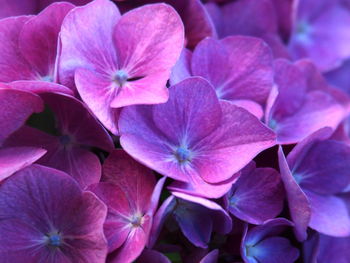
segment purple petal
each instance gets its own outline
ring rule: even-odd
[[[245,227],[245,231],[242,242],[241,247],[241,254],[245,262],[250,263],[262,262],[265,263],[271,262],[282,263],[286,262],[290,263],[294,262],[299,256],[299,251],[291,245],[288,239],[276,236],[281,234],[287,227],[294,225],[289,221],[282,218],[277,218],[270,220],[266,221],[263,225],[258,226],[251,229],[247,232],[247,226]]]
[[[226,196],[228,208],[231,213],[237,217],[252,224],[261,224],[266,220],[274,218],[282,211],[284,198],[284,191],[280,176],[278,172],[271,168],[257,168],[250,171],[243,170],[242,174],[232,188],[229,194]]]
[[[178,198],[194,203],[198,204],[211,210],[212,214],[214,211],[215,213],[213,217],[213,224],[214,231],[216,231],[222,234],[226,234],[230,232],[232,228],[232,221],[230,217],[227,213],[221,206],[214,202],[204,198],[194,196],[179,192],[172,192],[172,195],[176,196]]]
[[[349,212],[344,199],[336,196],[331,196],[321,195],[314,193],[310,191],[305,191],[311,206],[311,218],[309,223],[310,227],[316,230],[321,233],[328,235],[340,237],[350,236],[350,217]]]
[[[142,228],[140,227],[134,229],[130,232],[128,237],[127,239],[121,248],[111,256],[110,262],[113,263],[119,263],[132,262],[141,254],[148,239],[149,230],[150,230],[152,224],[149,218],[146,218],[144,224]]]
[[[277,30],[277,24],[275,10],[273,4],[268,0],[257,1],[251,0],[247,0],[243,1],[241,0],[226,4],[219,8],[213,4],[209,4],[207,5],[210,16],[211,15],[220,38],[231,35],[242,35],[259,36],[263,35],[267,32],[271,32],[275,33]]]
[[[165,200],[155,214],[153,219],[153,223],[150,234],[149,240],[147,246],[148,248],[152,248],[155,244],[166,220],[171,214],[174,210],[176,206],[176,201],[175,197],[172,195]]]
[[[350,256],[348,245],[350,241],[350,237],[338,238],[324,235],[320,234],[318,238],[319,239],[314,246],[316,246],[316,254],[312,258],[313,261],[309,262],[316,263],[316,262],[323,263],[345,263],[349,260]]]
[[[219,254],[219,250],[215,249],[216,250],[213,250],[204,257],[203,257],[199,263],[216,263],[218,260]]]
[[[192,53],[189,49],[184,48],[181,53],[180,57],[172,69],[171,75],[170,78],[170,85],[174,85],[182,81],[183,80],[192,76],[191,67]]]
[[[350,146],[344,143],[330,140],[325,140],[327,141],[316,142],[307,150],[302,152],[302,154],[296,161],[296,165],[292,169],[293,176],[298,178],[300,187],[306,190],[307,189],[320,194],[335,194],[344,190],[350,183],[349,167],[350,161]]]
[[[293,35],[289,43],[289,49],[295,59],[307,57],[311,58],[318,66],[323,71],[328,71],[338,66],[340,61],[346,58],[350,55],[350,48],[346,44],[350,39],[350,35],[346,25],[350,23],[350,16],[348,11],[346,8],[342,7],[340,1],[325,1],[321,2],[313,0],[308,0],[306,1],[298,2],[298,12],[296,16]],[[328,49],[330,45],[333,49]]]
[[[25,257],[28,262],[56,262],[69,261],[73,262],[88,261],[99,263],[105,262],[107,251],[107,246],[102,227],[106,216],[106,206],[90,192],[82,192],[76,182],[67,175],[54,169],[36,165],[33,165],[18,172],[3,183],[0,188],[0,202],[1,212],[0,219],[2,223],[0,227],[1,258],[6,261],[21,262]],[[52,235],[58,236],[63,239],[63,243],[55,242],[62,250],[52,250],[46,239]],[[17,231],[12,231],[14,226]]]
[[[290,215],[295,225],[294,231],[297,239],[301,241],[306,239],[307,235],[306,230],[308,225],[310,221],[311,214],[311,210],[309,202],[306,196],[295,180],[290,170],[281,147],[280,147],[278,152],[279,164],[281,176],[286,192]]]

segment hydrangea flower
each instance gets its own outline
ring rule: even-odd
[[[318,129],[328,126],[334,129],[337,127],[349,112],[349,98],[344,94],[337,90],[331,88],[323,78],[312,63],[306,60],[299,61],[294,64],[286,60],[279,59],[275,63],[275,80],[276,86],[272,90],[267,104],[265,117],[267,125],[277,133],[277,142],[281,144],[291,144],[299,142]]]
[[[327,127],[316,132],[297,145],[289,154],[286,161],[281,147],[278,154],[279,158],[280,170],[283,182],[286,190],[289,207],[290,215],[295,225],[295,229],[296,237],[300,240],[306,240],[306,230],[308,226],[323,234],[340,237],[350,235],[350,217],[346,204],[346,200],[339,195],[346,189],[350,182],[349,170],[350,158],[350,146],[338,141],[329,139],[332,131]]]
[[[168,91],[166,87],[166,82],[169,77],[171,68],[179,57],[184,41],[183,25],[180,18],[173,8],[164,4],[147,5],[133,10],[121,16],[117,7],[108,0],[95,0],[85,6],[73,9],[67,16],[63,23],[60,38],[62,47],[59,65],[59,80],[64,84],[70,87],[74,87],[74,80],[80,96],[105,127],[115,134],[119,133],[117,128],[118,108],[129,105],[138,104],[152,104],[166,102],[168,98]]]
[[[265,263],[273,262],[280,263],[293,263],[299,256],[299,250],[293,247],[288,239],[279,235],[289,227],[294,226],[291,222],[282,218],[275,218],[277,219],[268,220],[262,225],[254,227],[248,230],[247,225],[245,228],[241,248],[241,253],[245,263],[258,263],[256,262]]]
[[[262,106],[266,102],[268,95],[273,85],[273,58],[269,47],[261,40],[256,38],[239,36],[227,37],[221,40],[217,40],[212,38],[208,38],[200,42],[193,51],[193,53],[185,49],[176,65],[173,69],[171,77],[171,84],[175,84],[191,76],[200,76],[208,80],[214,87],[217,95],[220,99],[230,101],[244,108],[261,118],[263,114]]]
[[[44,165],[59,169],[69,174],[78,181],[83,189],[91,184],[99,182],[101,175],[101,165],[98,157],[88,149],[92,147],[96,147],[106,151],[110,151],[114,148],[112,140],[106,131],[102,126],[82,103],[73,97],[63,94],[45,93],[40,95],[54,115],[57,132],[53,135],[28,126],[24,126],[11,135],[3,144],[7,146],[25,146],[40,147],[47,150],[47,154],[37,162]]]
[[[0,258],[6,262],[45,262],[49,263],[62,262],[79,262],[104,263],[107,253],[107,245],[102,226],[106,216],[106,207],[92,192],[82,192],[79,186],[71,177],[60,171],[37,165],[33,165],[16,173],[0,185]]]
[[[110,262],[117,263],[132,262],[140,255],[148,240],[152,224],[152,219],[164,181],[164,179],[160,180],[157,185],[154,176],[151,171],[136,162],[122,150],[117,150],[112,152],[104,164],[104,174],[103,181],[97,184],[90,186],[90,190],[94,192],[97,196],[107,204],[108,208],[107,218],[104,225],[104,229],[108,244],[110,256]]]
[[[69,89],[61,85],[57,84],[56,73],[58,33],[59,34],[62,22],[65,16],[74,6],[68,3],[54,3],[48,7],[36,16],[23,16],[6,18],[0,21],[0,51],[3,55],[0,58],[0,82],[16,82],[16,88],[30,90],[39,88],[49,90],[54,89],[66,93],[72,93]]]
[[[227,213],[221,206],[214,202],[204,198],[192,196],[184,193],[173,191],[171,196],[165,200],[155,215],[149,245],[151,248],[156,241],[163,225],[169,216],[172,215],[178,224],[182,232],[191,243],[197,247],[207,248],[212,232],[217,232],[223,234],[228,234],[232,228],[232,221],[230,217]]]
[[[324,71],[328,71],[337,67],[345,59],[350,56],[350,47],[348,44],[350,40],[350,33],[348,29],[350,22],[350,12],[346,9],[341,0],[326,0],[322,1],[314,0],[304,0],[302,1],[297,1],[294,16],[295,16],[292,35],[288,45],[291,53],[295,59],[298,59],[307,57],[313,60],[320,70]]]
[[[242,220],[252,224],[262,224],[267,220],[275,217],[280,214],[283,208],[284,192],[280,174],[275,170],[271,168],[256,168],[254,162],[252,162],[242,170],[241,176],[238,179],[232,186],[229,192],[224,197],[225,205],[230,213]]]
[[[22,126],[32,113],[43,111],[43,103],[39,96],[31,93],[17,90],[0,88],[0,104],[3,108],[0,112],[0,182],[15,172],[31,164],[44,155],[47,151],[39,147],[4,147],[3,142],[14,132]]]
[[[168,103],[149,106],[132,106],[124,108],[120,116],[119,125],[121,134],[120,141],[123,148],[138,161],[164,175],[180,181],[189,183],[203,195],[210,197],[219,197],[223,195],[220,188],[216,188],[215,184],[223,183],[231,178],[260,152],[275,144],[275,136],[273,132],[262,124],[257,118],[246,111],[228,102],[220,103],[211,85],[202,78],[189,78],[169,88],[170,96]],[[200,190],[206,188],[206,193]]]

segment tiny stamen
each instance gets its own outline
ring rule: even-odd
[[[187,148],[183,147],[178,147],[174,153],[175,156],[179,163],[182,163],[187,162],[191,160],[191,153]]]
[[[123,70],[118,70],[113,77],[113,81],[117,83],[119,87],[123,87],[128,80],[129,77],[127,73]]]

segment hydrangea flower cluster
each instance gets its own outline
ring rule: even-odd
[[[72,0],[65,2],[50,0],[0,0],[0,261],[6,263],[235,263],[346,263],[350,260],[350,0]]]

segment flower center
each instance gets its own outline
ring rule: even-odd
[[[134,214],[130,219],[130,223],[131,223],[133,227],[140,227],[143,223],[143,216],[141,214],[137,213],[138,214]]]
[[[53,78],[49,75],[48,75],[41,77],[41,80],[44,81],[49,82],[53,82]]]
[[[113,81],[117,83],[119,87],[123,87],[127,81],[129,77],[127,73],[123,70],[118,70],[113,77]]]
[[[71,141],[71,139],[69,135],[63,135],[59,137],[59,140],[61,144],[65,146],[69,144]]]
[[[191,154],[190,150],[189,150],[185,147],[178,147],[174,153],[175,156],[179,163],[182,163],[187,162],[191,160]]]
[[[54,247],[58,247],[62,245],[63,241],[61,235],[57,232],[53,232],[55,233],[52,233],[47,236],[47,240],[46,241],[48,245]]]

